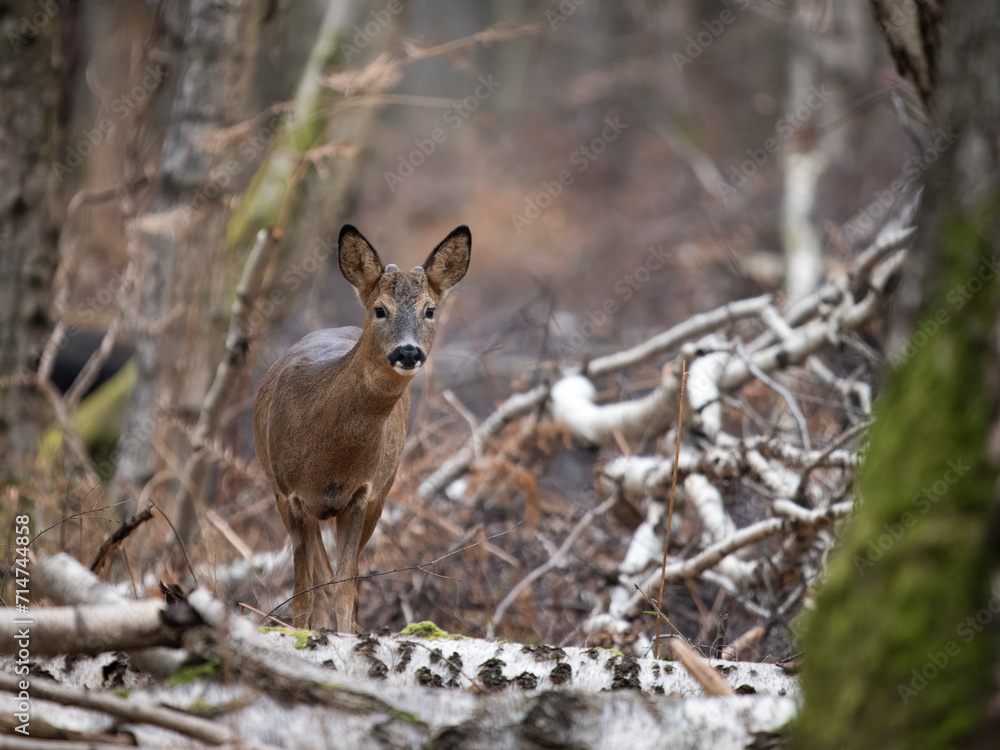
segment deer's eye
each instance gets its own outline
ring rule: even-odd
[[[386,317],[386,312],[384,308],[380,306],[374,308],[375,317],[381,319]]]
[[[425,316],[429,319],[433,319],[434,317],[435,308],[431,307],[428,307],[425,312]]]

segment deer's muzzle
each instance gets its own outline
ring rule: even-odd
[[[397,347],[388,357],[390,365],[397,369],[408,370],[412,370],[418,368],[426,359],[425,353],[418,347],[414,345],[406,345]]]

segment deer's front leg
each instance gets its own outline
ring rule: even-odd
[[[313,540],[309,547],[309,560],[308,565],[311,575],[311,581],[310,586],[317,587],[312,592],[312,615],[308,618],[309,628],[333,627],[333,592],[334,586],[326,585],[336,580],[331,565],[330,559],[322,539],[322,522],[315,521],[313,527]]]
[[[358,559],[360,554],[369,488],[365,487],[357,492],[348,506],[336,517],[337,551],[337,563],[336,578],[344,582],[335,585],[333,596],[333,609],[336,616],[338,632],[354,634],[356,632],[355,613],[357,590]]]
[[[292,496],[285,498],[276,493],[278,509],[291,539],[293,551],[294,584],[292,606],[293,615],[292,623],[295,628],[314,628],[330,625],[330,599],[324,589],[313,589],[314,585],[333,579],[330,564],[322,543],[319,521],[304,511],[298,497]]]
[[[288,532],[292,543],[294,577],[292,607],[293,614],[292,625],[296,628],[307,628],[312,606],[313,596],[312,592],[301,594],[311,587],[311,576],[309,570],[309,551],[308,540],[310,536],[305,517],[293,507],[295,504],[280,496],[276,496],[280,514]]]

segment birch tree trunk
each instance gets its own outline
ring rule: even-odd
[[[1000,2],[950,0],[944,15],[944,38],[939,51],[928,37],[923,46],[941,62],[931,102],[937,124],[960,134],[954,145],[942,153],[928,174],[918,236],[901,295],[901,305],[911,316],[900,324],[893,371],[879,405],[861,485],[863,503],[836,559],[805,633],[804,707],[800,721],[800,747],[939,748],[961,746],[992,746],[997,727],[996,711],[987,714],[987,705],[996,694],[996,667],[1000,653],[995,627],[1000,598],[991,591],[998,565],[996,530],[1000,459],[1000,315],[1000,271],[995,256],[1000,238],[1000,93],[996,71],[1000,68]]]
[[[786,263],[785,289],[790,303],[794,302],[813,292],[824,276],[823,232],[813,215],[822,179],[827,169],[846,162],[856,144],[849,139],[846,124],[817,133],[819,125],[840,121],[848,115],[848,102],[867,74],[869,13],[864,0],[845,0],[829,4],[798,2],[795,7],[795,33],[788,66],[787,118],[796,125],[797,134],[782,154],[783,184],[781,234]]]
[[[0,380],[13,379],[0,392],[4,417],[0,422],[0,456],[6,456],[5,470],[15,477],[26,477],[33,462],[40,433],[51,417],[47,402],[34,385],[33,373],[51,328],[50,309],[54,278],[58,260],[50,166],[58,137],[57,113],[59,97],[55,43],[59,17],[38,16],[40,6],[33,0],[15,0],[5,5],[0,26],[0,101],[4,102],[0,110]]]

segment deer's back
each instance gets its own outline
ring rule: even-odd
[[[269,480],[277,485],[273,459],[280,459],[272,448],[276,438],[280,439],[283,433],[299,432],[297,444],[311,443],[309,433],[301,434],[315,418],[316,410],[326,386],[345,365],[344,357],[352,350],[363,330],[354,326],[315,331],[305,336],[286,351],[270,368],[263,379],[255,401],[253,413],[253,429],[256,452],[262,468]],[[277,486],[278,491],[286,493],[288,489]],[[288,446],[295,453],[295,446]]]

